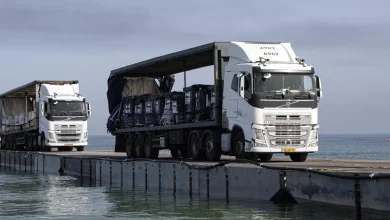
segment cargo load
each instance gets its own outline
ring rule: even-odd
[[[144,126],[145,122],[144,118],[145,108],[145,101],[143,96],[136,96],[134,101],[135,105],[134,118],[135,126]]]
[[[121,123],[121,127],[125,128],[132,127],[133,127],[135,123],[134,122],[135,103],[134,97],[132,96],[127,97],[123,98],[122,103]]]

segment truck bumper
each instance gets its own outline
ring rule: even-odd
[[[76,147],[87,146],[88,144],[88,142],[81,142],[77,143],[68,144],[62,143],[47,143],[47,147],[48,146],[52,148],[61,147]]]
[[[308,153],[317,152],[318,150],[318,144],[311,144],[310,147],[299,147],[295,148],[291,146],[289,146],[285,148],[273,148],[266,146],[268,147],[254,147],[251,143],[249,147],[249,149],[245,151],[247,152],[258,153],[283,153],[287,154],[292,153],[299,153],[297,152],[304,153]]]

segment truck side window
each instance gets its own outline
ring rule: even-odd
[[[234,74],[233,77],[231,85],[231,87],[234,91],[238,92],[238,79],[237,74]]]
[[[244,79],[245,83],[244,88],[244,97],[249,99],[251,97],[252,91],[251,76],[252,75],[248,74],[243,77],[245,77]]]

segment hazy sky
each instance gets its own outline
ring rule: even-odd
[[[322,133],[390,133],[390,86],[390,73],[388,67],[390,56],[390,1],[259,1],[208,1],[169,1],[89,0],[63,0],[59,1],[47,0],[34,1],[28,0],[0,0],[0,93],[37,79],[45,80],[78,79],[81,85],[80,92],[88,99],[92,106],[93,114],[89,122],[90,134],[106,134],[105,124],[108,116],[106,93],[107,89],[107,78],[111,70],[146,59],[214,41],[278,41],[291,42],[298,56],[315,66],[316,73],[322,77],[324,96],[320,103],[319,118]],[[209,67],[187,74],[188,83],[211,83],[212,71]],[[175,88],[180,90],[183,86],[179,76]]]

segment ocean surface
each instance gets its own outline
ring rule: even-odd
[[[129,191],[117,188],[97,187],[82,186],[79,178],[68,176],[30,174],[15,172],[0,167],[0,219],[105,219],[109,218],[120,219],[234,219],[286,220],[291,219],[309,220],[316,219],[320,220],[324,219],[355,219],[353,209],[340,208],[332,206],[310,204],[288,205],[278,205],[265,201],[231,201],[227,205],[226,201],[213,200],[209,201],[205,200],[190,199],[187,194],[173,196],[171,192]],[[320,140],[320,151],[309,156],[315,158],[326,158],[384,160],[390,160],[390,148],[389,135],[321,135]],[[112,136],[90,136],[89,145],[85,150],[113,150],[114,140]],[[371,216],[366,219],[384,219],[388,217],[379,215],[375,217]]]

